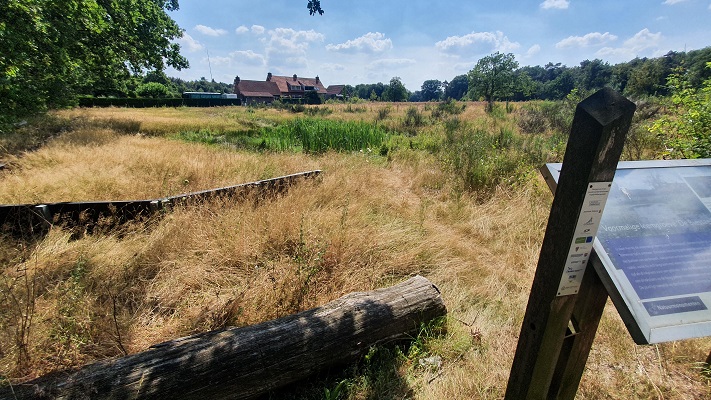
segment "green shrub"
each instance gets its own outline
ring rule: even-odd
[[[333,113],[332,109],[328,107],[321,107],[315,106],[317,107],[310,107],[305,109],[304,113],[311,116],[324,116],[329,115]]]
[[[546,117],[539,102],[530,102],[520,108],[516,116],[517,125],[522,133],[533,134],[542,134],[548,129],[549,125],[548,119]]]
[[[496,186],[504,184],[509,185],[518,182],[523,174],[523,170],[531,165],[531,158],[541,158],[531,156],[541,152],[541,148],[532,148],[531,154],[521,149],[520,139],[510,128],[499,127],[497,133],[490,133],[481,128],[474,129],[459,125],[453,119],[445,128],[445,138],[441,155],[443,160],[456,178],[464,191],[482,194],[490,193]]]
[[[554,133],[569,134],[575,109],[572,109],[562,101],[545,101],[540,103],[541,111],[542,114],[545,118],[550,128]]]
[[[494,146],[497,149],[507,149],[515,146],[518,144],[513,130],[507,127],[503,126],[499,128],[498,135],[495,137]]]
[[[166,98],[171,97],[171,92],[169,88],[162,84],[157,82],[149,82],[139,86],[136,90],[136,94],[141,97],[148,98]]]
[[[365,107],[363,106],[357,106],[355,107],[349,103],[344,110],[345,112],[352,113],[362,113],[367,111]]]
[[[289,107],[289,111],[290,111],[293,113],[303,113],[306,109],[306,107],[302,104],[293,104]]]
[[[425,118],[422,112],[417,109],[417,107],[411,106],[406,110],[406,114],[403,122],[403,126],[408,133],[413,134],[417,133],[415,129],[425,125]]]
[[[387,106],[379,109],[377,115],[376,120],[381,121],[387,118],[390,114],[393,108],[389,105]]]
[[[700,158],[711,157],[711,78],[705,80],[700,88],[691,87],[687,73],[682,69],[678,69],[666,79],[672,94],[668,105],[669,113],[658,118],[651,127],[650,131],[665,138],[666,146],[669,150],[667,155],[676,158]],[[705,65],[711,70],[711,61]]]

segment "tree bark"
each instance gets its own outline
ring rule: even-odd
[[[175,399],[251,399],[309,376],[317,371],[355,361],[372,346],[394,340],[411,337],[423,323],[446,314],[446,309],[438,289],[424,277],[416,276],[396,286],[369,292],[352,293],[318,308],[249,327],[224,329],[178,339],[156,345],[144,352],[120,358],[102,361],[86,366],[75,372],[51,374],[21,385],[0,389],[0,398],[81,399],[87,398],[124,399],[170,398]]]

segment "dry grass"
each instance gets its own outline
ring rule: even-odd
[[[138,135],[119,135],[114,130],[106,129],[95,130],[82,128],[52,140],[48,145],[37,151],[9,158],[13,168],[2,176],[3,190],[0,194],[0,203],[8,204],[71,201],[152,199],[181,193],[243,183],[316,168],[317,162],[303,157],[289,157],[276,155],[266,158],[255,154],[228,152],[212,147],[191,145],[182,142]]]
[[[154,109],[132,108],[94,108],[63,110],[55,113],[62,118],[78,119],[91,124],[107,124],[116,129],[128,133],[140,133],[148,135],[163,135],[186,131],[196,131],[201,129],[217,132],[247,132],[257,128],[264,123],[268,125],[286,118],[290,118],[291,114],[271,109],[264,109],[257,115],[250,113],[243,107],[228,107],[196,108],[185,107],[181,108],[158,108]]]
[[[495,399],[503,396],[552,198],[540,180],[530,179],[516,189],[500,189],[485,199],[453,194],[451,179],[432,155],[402,148],[388,159],[360,154],[328,154],[316,157],[297,154],[255,154],[132,134],[108,127],[97,130],[77,130],[62,136],[39,150],[11,159],[11,170],[0,173],[0,203],[70,200],[148,198],[271,177],[311,169],[323,169],[322,179],[303,182],[281,197],[258,203],[236,203],[228,199],[182,207],[167,215],[113,232],[79,236],[56,226],[37,243],[7,238],[0,247],[2,307],[0,315],[0,375],[17,383],[50,371],[73,367],[102,358],[140,351],[157,342],[229,325],[247,325],[317,306],[344,294],[394,284],[413,274],[422,274],[440,286],[449,311],[446,334],[428,339],[428,351],[444,359],[440,371],[419,368],[416,359],[397,368],[413,399]],[[709,382],[695,366],[706,357],[711,340],[701,339],[647,347],[634,345],[611,304],[607,306],[577,398],[583,399],[683,399],[711,397]],[[175,114],[176,124],[192,124],[208,110],[111,110],[109,119],[149,124],[143,120]],[[99,110],[65,111],[81,118],[107,118]],[[349,398],[367,398],[363,388],[353,387]],[[244,111],[212,110],[216,113]],[[466,110],[477,115],[473,105]]]

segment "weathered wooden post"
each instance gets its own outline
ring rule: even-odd
[[[573,399],[577,389],[607,296],[606,292],[593,268],[586,268],[592,252],[593,241],[635,108],[634,104],[610,88],[604,88],[578,104],[574,118],[552,207],[507,387],[506,399]]]

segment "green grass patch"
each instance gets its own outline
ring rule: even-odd
[[[264,128],[261,133],[263,149],[274,151],[300,150],[307,153],[323,153],[330,150],[341,151],[371,151],[379,149],[388,136],[387,132],[381,127],[369,123],[348,121],[337,121],[317,119],[295,119],[279,126]]]

